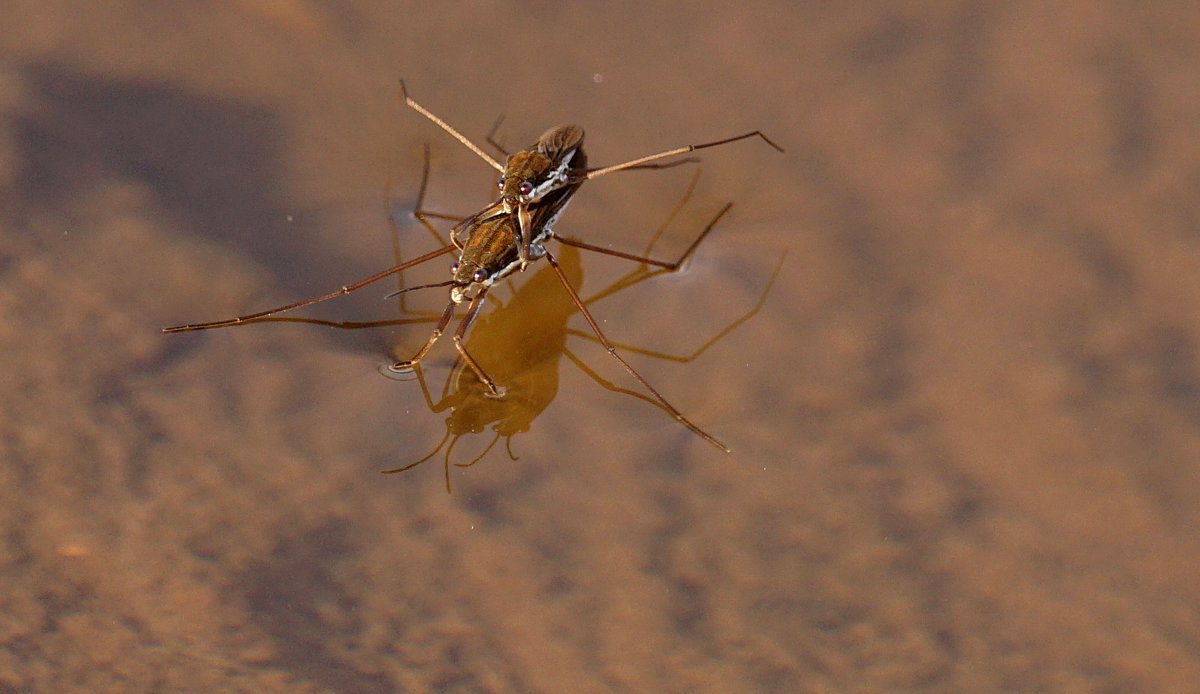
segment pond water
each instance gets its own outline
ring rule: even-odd
[[[103,7],[13,2],[0,39],[0,324],[7,376],[0,391],[0,691],[494,692],[629,691],[1187,691],[1200,677],[1200,532],[1200,216],[1200,96],[1194,81],[1200,12],[1185,2],[1136,8],[964,3],[905,9],[871,1],[843,9],[764,2],[736,6],[455,6],[290,0],[168,5],[128,0]],[[500,286],[467,337],[467,346],[508,394],[487,399],[444,335],[415,375],[391,375],[385,366],[420,349],[447,300],[445,288],[382,299],[399,287],[445,280],[449,255],[277,321],[165,336],[163,326],[225,318],[325,293],[438,247],[411,215],[430,144],[427,210],[467,216],[492,200],[496,171],[396,98],[400,77],[416,99],[480,144],[491,130],[511,149],[558,123],[582,124],[593,166],[760,129],[788,151],[749,140],[702,151],[701,162],[662,171],[624,171],[584,184],[556,231],[620,251],[673,260],[728,201],[734,204],[680,272],[628,282],[637,265],[600,254],[553,246],[605,334],[664,398],[733,451],[725,454],[676,422],[604,351],[544,261]]]

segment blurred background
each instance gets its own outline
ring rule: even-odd
[[[918,3],[435,3],[295,0],[120,1],[0,0],[0,452],[0,691],[489,692],[1160,692],[1193,690],[1200,677],[1200,473],[1200,6],[1193,2],[1117,3],[955,1]],[[492,199],[496,171],[396,98],[400,77],[417,100],[482,145],[490,130],[511,150],[561,122],[582,125],[593,166],[761,128],[787,152],[750,140],[703,151],[698,165],[614,174],[584,185],[555,231],[622,251],[674,258],[727,201],[735,205],[684,269],[597,299],[589,307],[643,375],[686,415],[734,449],[723,455],[644,400],[601,384],[642,392],[597,345],[542,262],[497,291],[467,343],[511,393],[506,405],[483,401],[455,368],[451,341],[439,342],[418,380],[385,378],[380,367],[419,348],[447,297],[437,289],[383,302],[396,277],[300,313],[341,327],[286,321],[166,336],[161,327],[233,316],[323,293],[438,247],[411,215],[430,144],[427,209],[467,216]],[[563,262],[586,298],[602,294],[634,268],[617,258],[562,251]],[[447,256],[404,274],[407,285],[444,279]]]

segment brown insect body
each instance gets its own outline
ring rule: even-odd
[[[584,132],[580,126],[564,125],[552,128],[544,133],[529,147],[510,156],[498,181],[501,194],[499,203],[506,214],[516,213],[520,223],[520,257],[522,269],[534,260],[532,246],[540,241],[534,238],[541,230],[530,207],[548,198],[561,197],[562,203],[555,206],[552,200],[547,200],[559,215],[567,202],[584,180],[579,175],[586,170],[587,158],[582,148]]]
[[[458,261],[453,266],[454,287],[451,291],[452,302],[459,303],[474,298],[479,292],[516,271],[523,271],[528,264],[545,256],[545,244],[553,235],[553,227],[583,181],[569,184],[558,183],[545,189],[534,205],[521,207],[517,216],[504,210],[502,200],[456,226],[451,237],[457,240],[465,236]],[[586,157],[581,148],[582,130],[575,126],[564,126],[550,130],[534,146],[510,156],[510,164],[516,159],[521,172],[540,177],[538,170],[569,170],[564,166],[557,166],[541,152],[541,144],[548,136],[568,130],[578,135],[568,158],[586,166]],[[555,149],[548,149],[548,153],[557,153]]]
[[[495,282],[509,275],[519,267],[519,232],[512,215],[500,214],[475,225],[467,242],[461,252],[458,260],[451,266],[454,282],[451,292],[451,299],[455,304],[472,299]]]
[[[583,170],[586,166],[586,156],[582,149],[584,130],[576,125],[564,125],[552,128],[544,133],[529,147],[510,156],[498,183],[505,212],[511,213],[520,206],[539,201],[552,190],[566,184],[572,172]]]

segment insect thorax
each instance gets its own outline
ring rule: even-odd
[[[529,204],[540,200],[549,193],[566,185],[571,172],[586,167],[586,156],[582,150],[583,129],[573,125],[563,125],[548,130],[531,146],[510,156],[500,179],[501,198],[504,202],[505,210],[510,212],[518,204]]]

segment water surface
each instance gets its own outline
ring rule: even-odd
[[[733,6],[426,7],[422,5],[243,1],[182,7],[130,1],[104,8],[17,2],[0,33],[0,345],[5,350],[0,475],[0,691],[775,691],[1186,691],[1200,676],[1200,599],[1195,588],[1200,452],[1200,229],[1194,212],[1200,185],[1194,70],[1200,14],[1186,2],[1132,9],[981,3],[898,10],[890,3],[858,3],[843,10],[767,3]],[[595,165],[761,128],[789,150],[781,155],[751,140],[707,151],[698,167],[612,175],[584,186],[558,231],[635,253],[662,227],[654,253],[672,258],[728,200],[735,206],[681,274],[652,279],[588,305],[634,365],[684,413],[735,450],[725,456],[643,400],[600,383],[641,392],[593,340],[543,266],[501,289],[468,344],[525,405],[487,410],[443,339],[417,381],[386,379],[380,367],[424,344],[429,323],[403,323],[390,280],[303,313],[353,330],[285,320],[193,335],[161,335],[162,326],[226,317],[325,292],[433,248],[436,242],[407,216],[420,183],[423,143],[431,143],[430,208],[467,215],[489,200],[496,172],[395,98],[398,77],[422,103],[480,141],[503,114],[498,137],[519,147],[558,122],[583,124]],[[589,298],[631,270],[622,260],[565,252],[564,263]],[[754,306],[783,261],[761,310],[690,361],[646,354],[690,355]],[[408,284],[442,280],[448,259],[405,274]],[[414,311],[439,311],[446,298],[432,290],[407,302]],[[401,474],[379,475],[433,453],[428,462]]]

